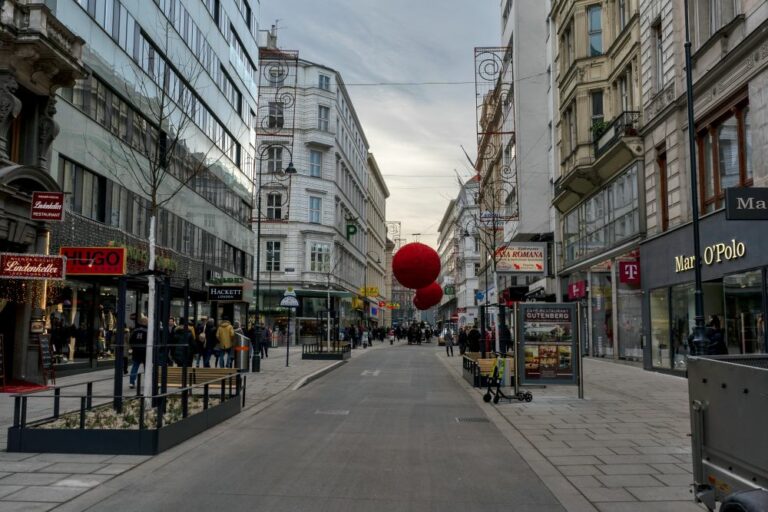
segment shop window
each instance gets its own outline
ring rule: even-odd
[[[662,368],[671,368],[670,349],[670,323],[669,292],[667,288],[662,289],[652,290],[650,294],[650,311],[651,359],[653,367]]]
[[[752,151],[751,131],[748,106],[745,99],[733,108],[726,110],[725,114],[709,123],[699,126],[697,138],[698,148],[701,211],[704,215],[724,207],[725,190],[730,187],[750,187],[753,183],[751,155]]]
[[[674,286],[671,288],[671,332],[670,345],[671,355],[671,365],[673,369],[684,370],[687,366],[687,357],[689,353],[689,346],[688,339],[693,331],[695,313],[694,306],[694,285],[690,283]]]
[[[723,280],[723,291],[725,303],[725,325],[723,325],[726,343],[730,354],[743,354],[762,353],[766,352],[765,341],[765,329],[764,308],[762,292],[763,278],[762,271],[757,270],[739,274],[726,276]]]

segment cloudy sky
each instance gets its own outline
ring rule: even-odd
[[[462,145],[473,159],[476,153],[473,51],[475,46],[499,46],[499,0],[261,0],[260,23],[263,30],[278,21],[278,47],[299,51],[300,58],[332,67],[341,73],[367,138],[391,192],[387,205],[387,220],[401,220],[403,234],[410,241],[416,239],[434,246],[440,221],[449,200],[457,195],[458,187],[455,169],[464,178],[471,176],[471,167],[461,149]]]

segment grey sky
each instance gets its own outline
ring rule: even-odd
[[[297,50],[301,58],[329,66],[341,73],[370,145],[391,192],[387,205],[387,220],[400,220],[407,239],[413,240],[412,233],[422,233],[420,240],[435,246],[439,222],[449,199],[454,198],[458,190],[454,169],[467,179],[471,174],[471,169],[460,148],[462,144],[473,158],[476,152],[473,47],[499,45],[499,0],[261,0],[260,22],[264,30],[278,20],[278,47]],[[465,84],[402,86],[353,85],[380,83],[469,82]]]

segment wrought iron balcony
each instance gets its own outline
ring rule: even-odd
[[[601,123],[593,125],[594,151],[596,160],[605,153],[619,141],[625,137],[635,137],[639,136],[641,113],[637,111],[624,111],[611,122],[607,123]]]

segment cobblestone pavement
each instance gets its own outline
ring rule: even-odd
[[[511,402],[494,405],[482,403],[483,390],[473,388],[462,379],[461,357],[447,358],[442,351],[438,355],[483,406],[491,419],[566,508],[570,512],[673,512],[700,511],[704,508],[693,503],[690,487],[692,475],[687,379],[646,371],[633,366],[595,359],[585,359],[585,400],[578,400],[576,386],[549,386],[544,389],[531,389],[535,399],[530,403]]]
[[[7,429],[13,422],[13,401],[9,394],[0,394],[0,512],[36,512],[49,511],[131,469],[154,458],[149,456],[11,453],[5,452]],[[247,374],[246,405],[240,416],[255,414],[285,393],[295,392],[304,384],[344,363],[336,361],[301,360],[301,348],[291,348],[287,368],[285,347],[271,349],[268,358],[261,361],[261,372]],[[57,385],[82,384],[71,389],[66,393],[85,393],[85,382],[99,380],[93,387],[94,395],[109,395],[112,391],[114,370],[110,369],[57,379]],[[28,409],[28,420],[32,421],[50,415],[52,398],[41,398],[37,400],[30,398]],[[390,345],[377,343],[369,349],[357,349],[352,352],[352,358],[360,357],[371,351]],[[62,411],[78,409],[79,399],[62,400]],[[206,436],[207,432],[182,444],[193,443]],[[94,399],[95,405],[107,399]],[[125,390],[129,391],[126,376],[124,384]]]

